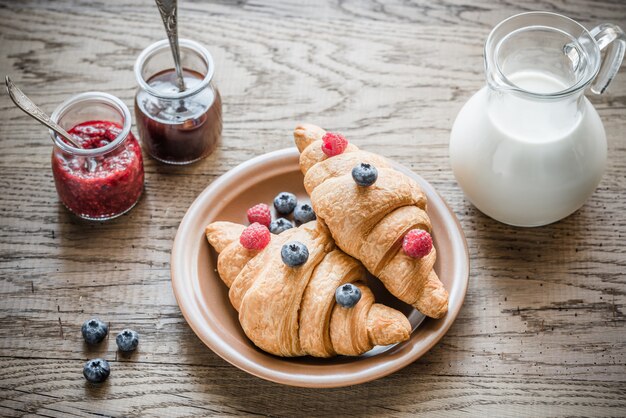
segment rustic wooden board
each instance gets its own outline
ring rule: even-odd
[[[58,202],[50,170],[50,144],[46,132],[13,106],[6,94],[0,96],[0,415],[62,416],[98,414],[119,416],[246,415],[409,415],[417,413],[502,416],[513,415],[626,415],[626,145],[626,71],[622,70],[604,97],[592,99],[604,122],[609,142],[609,164],[600,188],[580,211],[563,221],[545,228],[523,229],[501,225],[478,212],[464,198],[449,169],[447,149],[450,126],[462,104],[483,84],[482,43],[495,23],[517,12],[541,9],[565,14],[590,27],[609,20],[626,28],[626,4],[619,1],[475,1],[390,1],[356,0],[336,1],[232,2],[180,0],[181,35],[207,45],[217,61],[217,83],[224,98],[224,140],[216,153],[198,164],[181,168],[164,166],[146,158],[146,191],[137,207],[125,217],[100,225],[75,220]],[[364,147],[395,159],[418,172],[439,190],[460,218],[471,252],[471,280],[464,308],[448,335],[422,359],[392,376],[356,387],[323,391],[282,387],[250,376],[221,360],[197,339],[180,314],[169,282],[169,252],[179,221],[195,197],[220,174],[255,155],[292,145],[290,132],[296,122],[305,120],[341,130]],[[132,70],[134,60],[143,47],[165,36],[152,1],[5,1],[0,1],[0,74],[7,73],[48,112],[67,97],[90,89],[111,92],[131,106],[136,84]],[[117,358],[113,338],[95,350],[83,346],[79,330],[81,322],[92,315],[107,319],[114,331],[130,325],[141,333],[140,351],[128,358]],[[83,361],[97,354],[112,360],[113,374],[100,389],[85,384],[81,371]]]

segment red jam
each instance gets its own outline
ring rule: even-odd
[[[144,181],[144,173],[141,149],[138,142],[131,132],[127,136],[119,146],[103,155],[91,157],[74,155],[55,147],[52,157],[52,168],[57,190],[61,200],[69,210],[81,217],[89,219],[108,219],[124,213],[133,207],[142,193]],[[105,146],[114,140],[122,131],[122,127],[114,122],[102,121],[88,121],[75,126],[69,132],[86,149],[97,149]]]

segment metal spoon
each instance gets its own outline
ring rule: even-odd
[[[182,69],[180,62],[180,56],[177,25],[177,0],[155,0],[157,6],[161,15],[171,48],[177,77],[177,84],[180,92],[185,91],[185,86]]]
[[[59,135],[76,148],[83,148],[71,135],[55,122],[45,113],[15,85],[13,83],[8,75],[5,78],[7,92],[15,105],[27,114]]]

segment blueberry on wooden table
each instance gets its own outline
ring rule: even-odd
[[[119,333],[116,338],[116,342],[118,347],[120,351],[127,352],[133,351],[137,348],[139,341],[139,337],[138,333],[133,330],[129,329],[125,329]]]
[[[110,374],[110,367],[109,363],[105,360],[100,358],[96,358],[86,362],[83,368],[83,374],[86,380],[92,383],[102,383],[107,379]]]
[[[93,318],[84,322],[81,328],[81,332],[84,339],[86,343],[91,345],[99,343],[105,338],[108,332],[108,325],[99,319],[97,318]]]

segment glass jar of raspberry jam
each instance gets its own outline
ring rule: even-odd
[[[168,164],[189,164],[204,158],[214,151],[220,139],[222,130],[222,107],[220,94],[212,80],[215,68],[211,55],[204,47],[194,41],[183,39],[179,40],[185,91],[180,91],[177,84],[169,42],[165,40],[155,43],[147,48],[139,55],[134,68],[136,78],[139,85],[135,99],[135,113],[140,138],[145,149],[155,159]]]
[[[129,211],[137,202],[143,190],[144,182],[144,172],[141,148],[131,131],[131,114],[126,105],[119,99],[109,94],[98,92],[88,92],[76,96],[62,103],[50,117],[72,135],[83,148],[77,149],[50,131],[54,144],[52,156],[52,169],[57,191],[61,201],[70,211],[79,217],[90,220],[105,220],[117,217]]]

